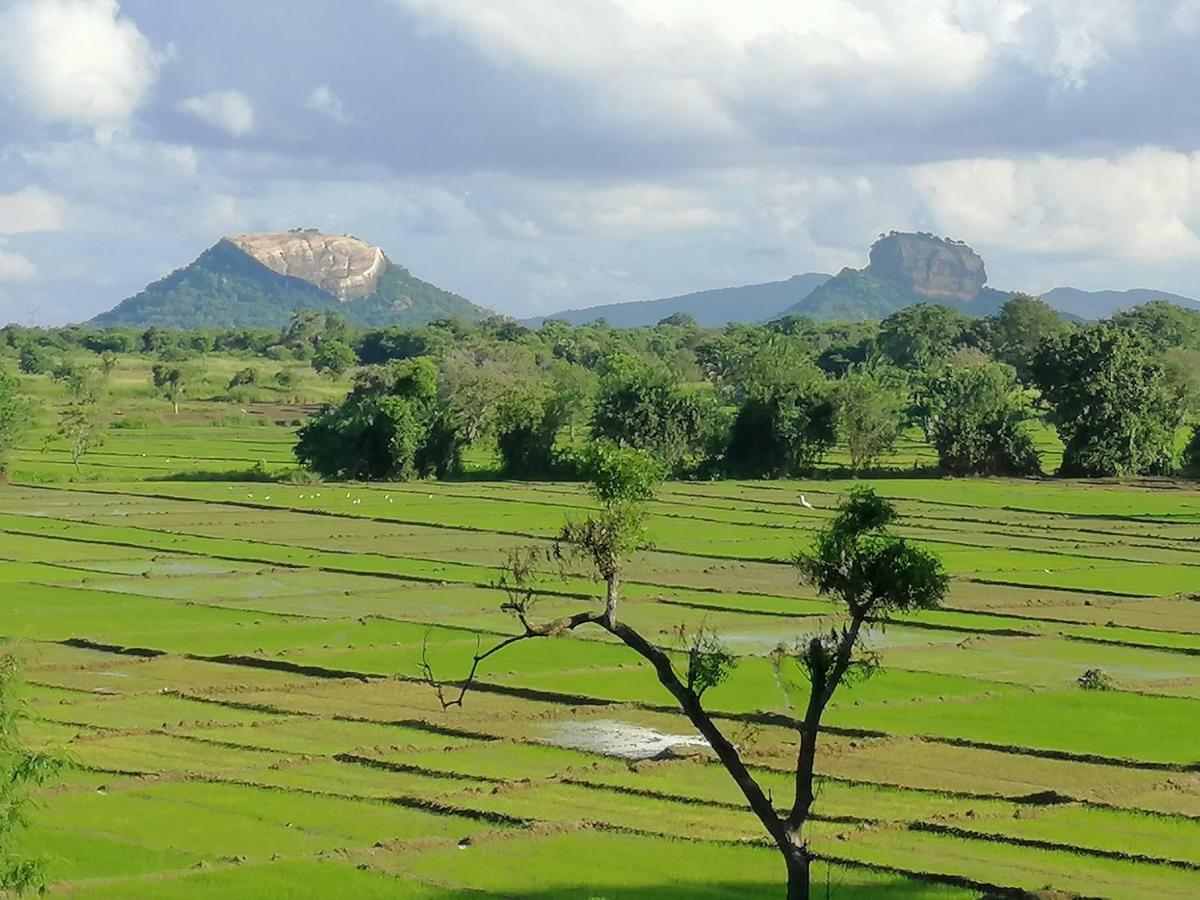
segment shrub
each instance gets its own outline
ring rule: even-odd
[[[1077,680],[1078,685],[1085,690],[1096,690],[1101,691],[1113,689],[1113,681],[1104,671],[1098,668],[1093,668],[1085,671]]]

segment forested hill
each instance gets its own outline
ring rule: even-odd
[[[892,232],[881,236],[870,249],[868,265],[861,269],[846,268],[823,283],[785,311],[789,315],[801,315],[820,322],[880,320],[914,304],[933,302],[952,307],[972,317],[993,316],[1014,293],[988,287],[984,260],[966,243],[925,233]],[[1143,289],[1092,292],[1061,286],[1042,295],[1042,299],[1059,313],[1085,320],[1097,320],[1154,300],[1166,300],[1187,308],[1200,310],[1200,303],[1177,294]]]
[[[188,265],[155,282],[111,310],[95,317],[90,324],[102,326],[153,326],[182,329],[229,328],[283,328],[297,309],[338,310],[353,324],[370,327],[393,325],[421,325],[450,315],[476,321],[490,312],[458,295],[421,280],[390,260],[377,248],[353,238],[336,238],[313,232],[297,232],[284,235],[245,235],[221,240]]]
[[[994,314],[1011,294],[986,287],[987,275],[982,258],[965,243],[924,233],[892,232],[881,236],[870,248],[868,265],[862,269],[845,268],[786,311],[790,315],[802,315],[817,321],[859,321],[884,318],[908,306],[931,302],[952,306],[970,315],[983,316]]]
[[[603,319],[614,327],[626,328],[653,325],[675,314],[688,314],[702,327],[719,327],[732,322],[757,322],[776,317],[786,308],[800,301],[831,277],[821,273],[807,273],[793,276],[785,280],[734,287],[712,289],[661,299],[615,303],[580,309],[569,309],[547,316],[527,320],[525,324],[537,326],[547,319],[561,320],[577,326]]]

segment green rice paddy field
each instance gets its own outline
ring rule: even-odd
[[[47,860],[52,892],[85,897],[134,897],[663,898],[780,896],[783,870],[722,770],[703,755],[636,761],[617,756],[622,741],[691,733],[651,674],[629,651],[592,633],[521,645],[488,661],[465,707],[444,712],[418,672],[423,643],[442,676],[464,675],[477,646],[513,632],[493,583],[507,548],[546,540],[588,500],[576,485],[477,481],[362,486],[208,481],[195,473],[290,468],[290,427],[237,420],[217,426],[185,415],[145,429],[116,430],[73,482],[63,453],[32,443],[16,458],[13,484],[0,489],[0,634],[24,659],[27,740],[63,751],[76,764],[44,792],[26,843]],[[874,482],[904,513],[903,533],[939,552],[955,581],[947,608],[889,626],[872,637],[885,666],[875,678],[837,695],[818,760],[823,780],[812,837],[821,889],[833,897],[977,897],[995,886],[1111,898],[1200,896],[1200,492],[1184,485],[901,479]],[[716,629],[741,659],[732,677],[707,697],[775,797],[787,798],[795,738],[777,724],[804,685],[766,660],[773,647],[830,624],[833,608],[799,584],[786,560],[824,523],[852,481],[673,483],[653,505],[653,549],[628,568],[624,616],[669,646],[680,623]],[[581,574],[546,578],[545,613],[590,603],[597,587]],[[1112,677],[1114,690],[1084,691],[1075,680],[1094,667]]]

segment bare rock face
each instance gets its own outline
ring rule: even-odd
[[[344,301],[365,297],[374,293],[380,276],[387,266],[387,258],[380,248],[353,237],[330,235],[313,230],[297,230],[280,233],[241,234],[226,239],[260,263],[279,274],[303,280]]]
[[[985,285],[987,279],[983,259],[966,244],[924,233],[892,233],[881,238],[871,247],[869,271],[914,293],[938,301],[967,302],[976,297]]]

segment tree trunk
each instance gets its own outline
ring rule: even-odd
[[[806,851],[799,850],[785,855],[787,870],[787,900],[809,900],[810,894],[810,858]]]
[[[179,410],[179,405],[177,401],[173,401],[173,406],[174,414],[178,416]]]
[[[610,627],[616,622],[616,613],[618,601],[620,580],[619,575],[614,572],[606,578],[605,620]]]

